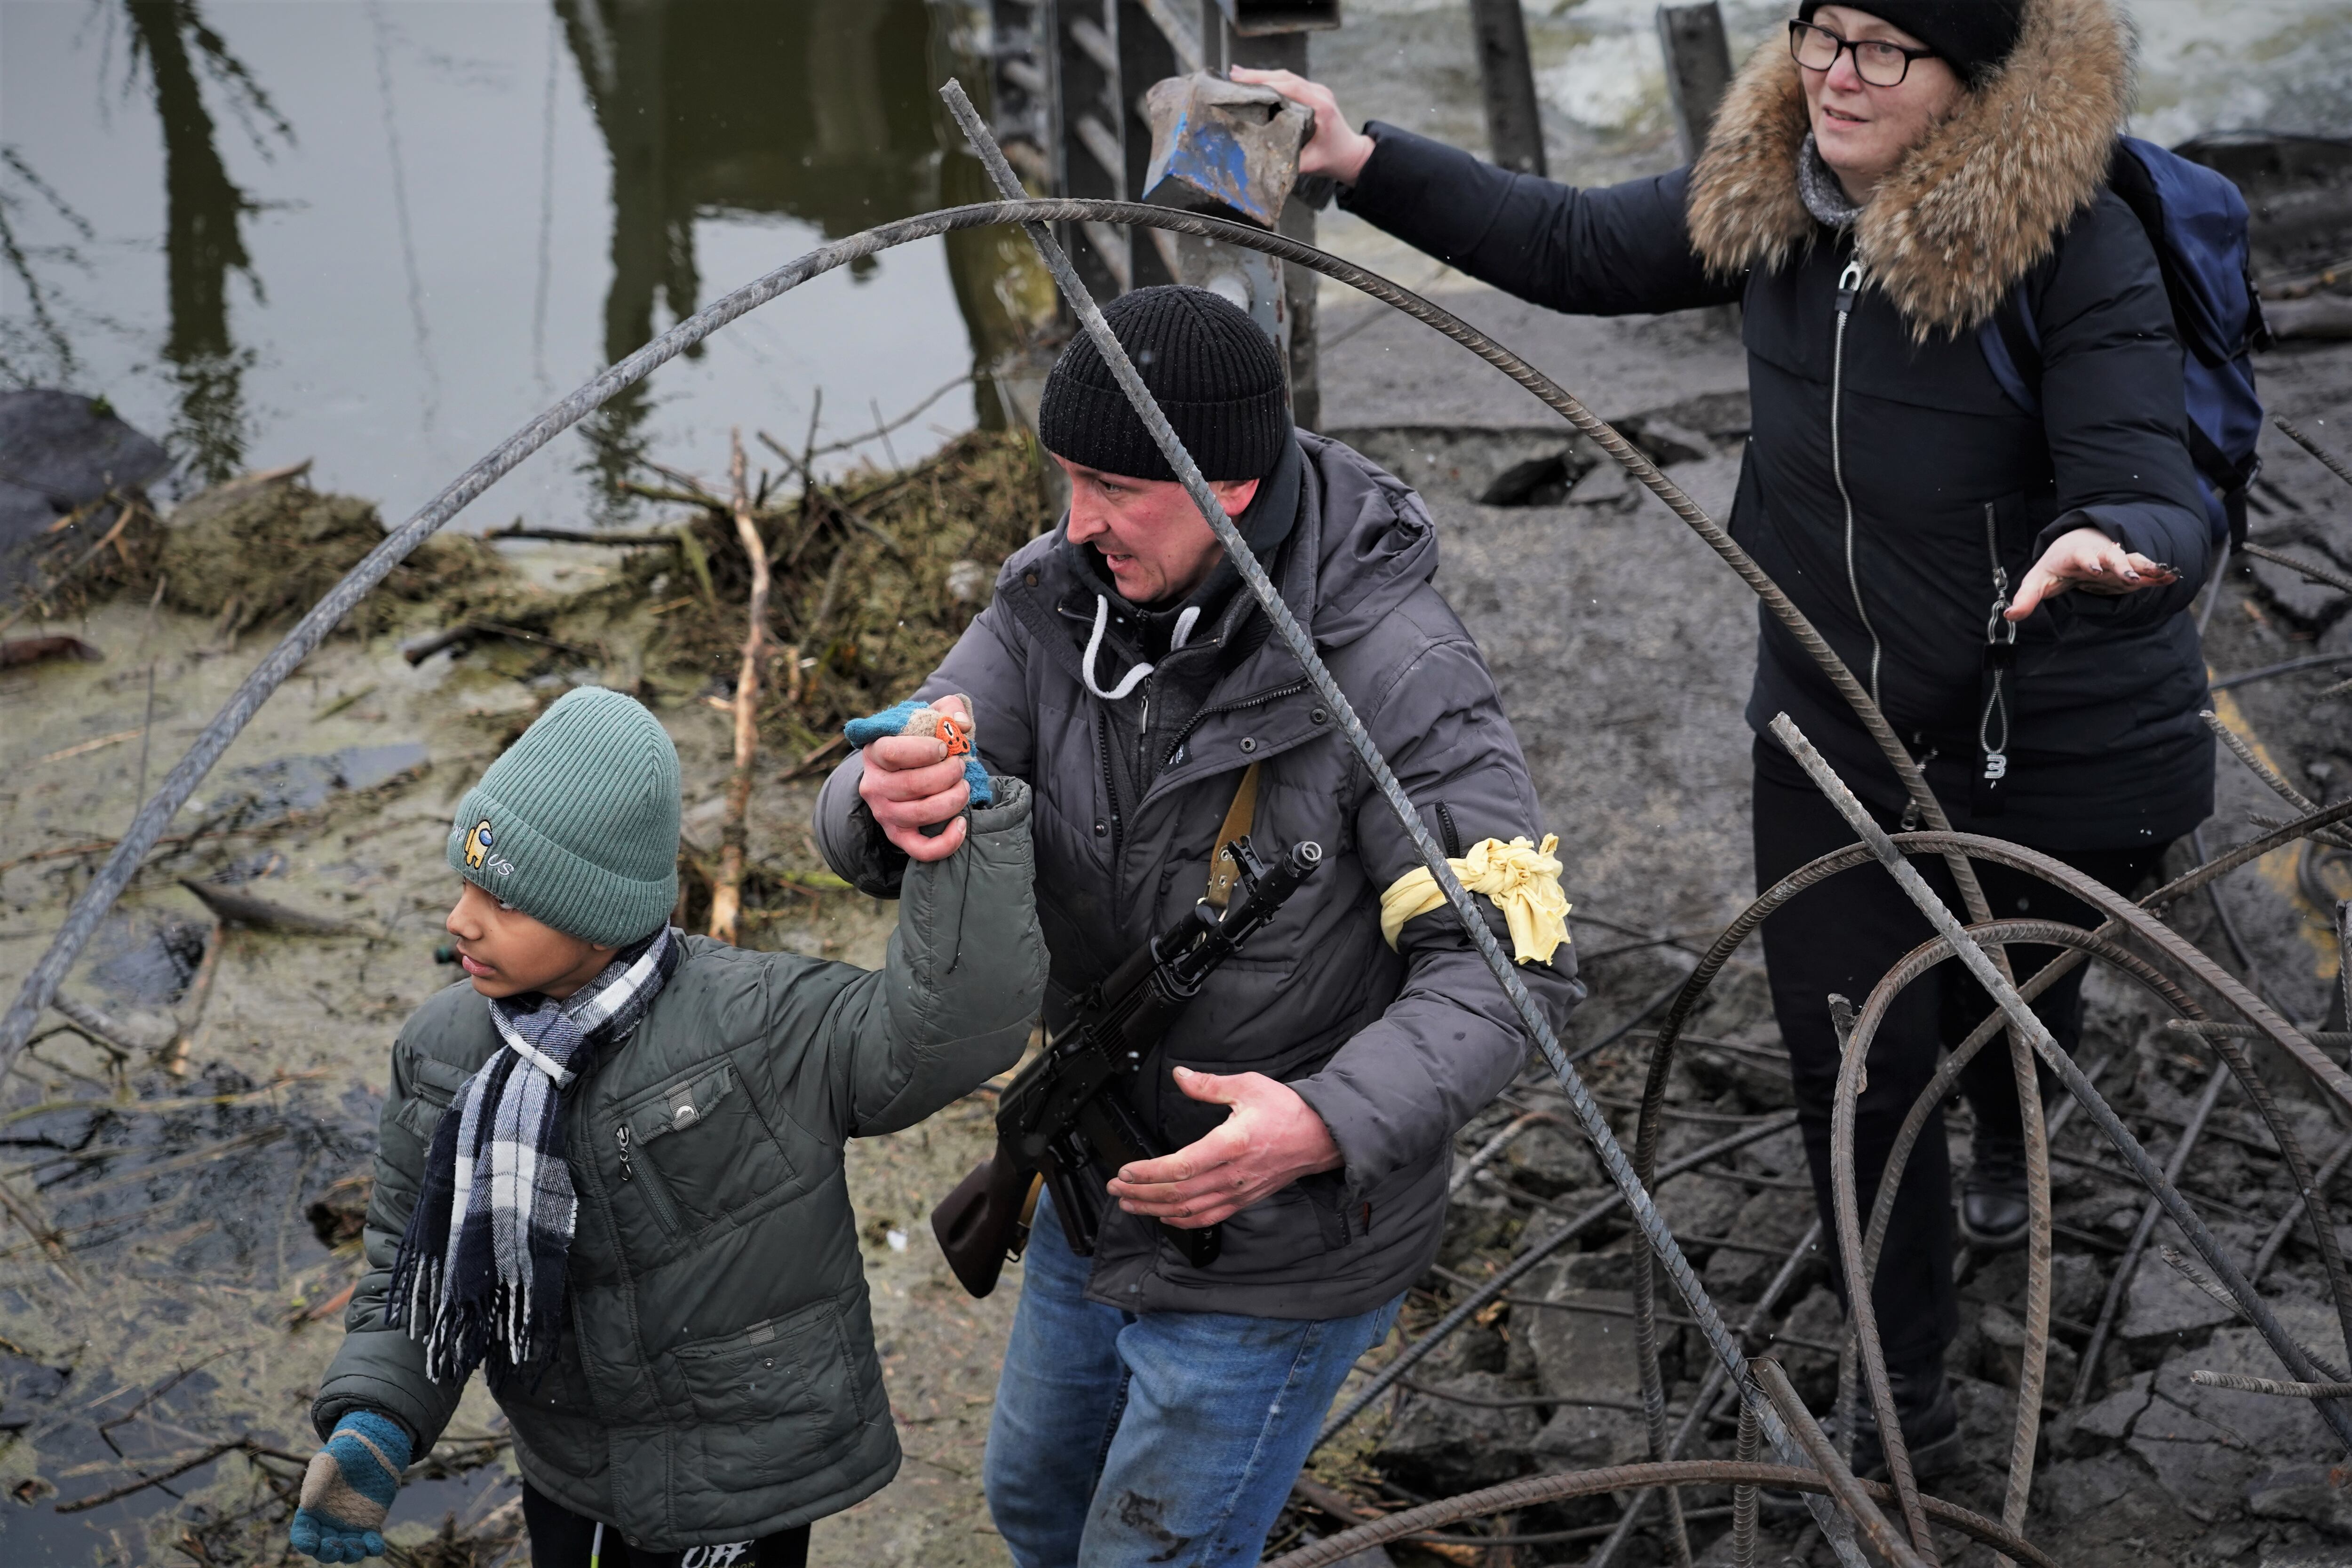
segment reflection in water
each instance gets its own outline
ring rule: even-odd
[[[811,0],[783,7],[765,0],[553,0],[612,159],[613,276],[604,320],[607,360],[626,355],[698,305],[695,226],[698,216],[787,216],[815,225],[832,238],[942,205],[934,80],[942,49],[925,0]],[[988,365],[1016,334],[993,274],[1002,269],[998,247],[950,245],[950,268],[979,363]],[[643,383],[609,402],[592,423],[593,466],[605,493],[643,455],[649,392]],[[978,164],[960,154],[950,161],[966,184],[977,184]],[[862,281],[881,264],[867,257],[849,268]]]
[[[38,198],[87,245],[95,240],[94,227],[45,182],[14,146],[0,145],[0,259],[26,294],[27,326],[0,315],[0,378],[19,386],[68,384],[78,371],[75,355],[10,215],[26,203],[8,189],[11,184]],[[85,265],[71,247],[47,247],[47,255],[72,266]]]
[[[103,392],[166,440],[196,487],[271,457],[310,455],[346,489],[388,495],[444,477],[476,451],[477,433],[509,427],[598,364],[625,357],[717,292],[826,237],[985,194],[983,177],[933,97],[940,79],[986,77],[958,29],[972,26],[961,0],[543,0],[528,8],[472,4],[290,6],[248,0],[96,0],[89,20],[0,0],[8,81],[0,133],[0,383]],[[565,517],[612,510],[614,480],[647,456],[691,462],[698,433],[829,390],[835,438],[863,426],[869,400],[894,416],[967,363],[987,370],[1021,345],[1053,298],[1017,232],[964,234],[865,263],[621,397],[588,430],[577,475],[534,474],[536,506]],[[983,420],[996,414],[985,375],[975,395]]]
[[[245,247],[239,226],[258,205],[230,179],[215,143],[215,125],[200,91],[197,67],[224,92],[258,149],[268,155],[269,133],[292,143],[293,132],[263,89],[203,18],[195,0],[124,0],[131,26],[132,68],[145,67],[163,139],[166,198],[165,247],[170,324],[163,351],[179,383],[179,410],[168,444],[201,479],[216,482],[240,470],[249,433],[240,383],[254,356],[231,339],[226,294],[228,274],[241,271],[259,299],[262,290]]]
[[[390,184],[406,285],[407,306],[425,392],[422,416],[422,427],[429,433],[436,423],[440,394],[439,372],[432,353],[430,329],[425,308],[425,291],[416,258],[414,224],[408,203],[408,184],[394,96],[391,62],[391,26],[381,4],[372,4],[367,7],[374,42],[375,68],[391,178]]]

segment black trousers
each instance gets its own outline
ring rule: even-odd
[[[659,1552],[628,1547],[617,1529],[572,1513],[525,1481],[523,1488],[523,1510],[534,1568],[805,1568],[811,1529],[806,1525],[753,1540],[691,1548],[683,1552]]]
[[[1840,1058],[1827,997],[1838,992],[1860,1009],[1885,971],[1935,933],[1925,918],[1883,868],[1869,861],[1802,892],[1765,921],[1762,936],[1775,1014],[1790,1057],[1800,1121],[1838,1291],[1846,1289],[1836,1251],[1831,1177],[1831,1115]],[[1954,1268],[1955,1225],[1945,1139],[1933,1122],[1913,1149],[1898,1189],[1872,1294],[1889,1364],[1916,1365],[1937,1360],[1957,1331]],[[1994,1009],[1990,999],[1957,963],[1947,960],[1909,986],[1895,1002],[1873,1040],[1856,1115],[1855,1163],[1864,1226],[1901,1123],[1948,1047],[1956,1046]],[[1752,826],[1759,893],[1813,858],[1856,842],[1853,830],[1776,743],[1757,742]],[[1994,918],[2032,918],[2095,927],[2101,919],[2089,906],[2035,877],[1979,861],[1976,867]],[[2007,1040],[1996,1037],[1963,1069],[1959,1085],[1975,1115],[1979,1136],[2022,1135]],[[2118,891],[2135,893],[2158,866],[2168,844],[2058,855],[2054,857]],[[2070,1055],[2081,1037],[2081,966],[2037,998],[2033,1010]],[[1939,857],[1911,861],[1954,910],[1966,918],[1948,868]],[[2056,947],[2011,947],[2013,970],[2021,981],[2062,952]],[[2045,1103],[2055,1083],[2046,1068],[2041,1070]],[[1875,814],[1890,832],[1898,826],[1890,814]]]

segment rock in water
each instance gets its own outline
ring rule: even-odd
[[[122,421],[101,401],[62,391],[26,389],[0,392],[0,452],[7,455],[0,469],[0,589],[13,587],[23,576],[28,557],[57,520],[113,490],[135,493],[170,470],[170,459],[159,444]]]

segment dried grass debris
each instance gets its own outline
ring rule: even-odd
[[[183,504],[171,514],[155,563],[167,579],[166,599],[176,609],[216,617],[223,637],[291,618],[309,609],[386,536],[376,505],[363,499],[312,489],[299,472],[281,472],[229,481]],[[362,602],[344,625],[365,635],[387,629],[400,617],[402,604],[434,599],[445,605],[475,606],[494,601],[510,588],[511,572],[492,546],[467,535],[446,532],[429,537],[391,574],[381,591]]]

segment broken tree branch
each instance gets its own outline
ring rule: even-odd
[[[733,702],[734,765],[726,797],[719,874],[714,885],[709,936],[730,944],[736,942],[745,857],[746,820],[757,752],[757,714],[771,577],[767,552],[752,513],[746,484],[746,464],[739,429],[730,433],[732,512],[737,532],[752,570],[746,629]]]
[[[72,1024],[75,1029],[110,1051],[120,1060],[127,1060],[153,1047],[137,1043],[133,1030],[120,1021],[96,1008],[60,994],[51,999],[51,1006]]]
[[[197,973],[189,988],[184,1025],[157,1054],[159,1065],[174,1078],[184,1077],[188,1070],[187,1063],[203,1020],[217,970],[218,960],[229,929],[227,921],[216,914],[215,923],[206,942]]]
[[[819,497],[827,508],[851,524],[871,535],[897,558],[905,559],[905,549],[894,537],[873,522],[837,492],[821,483],[811,469],[764,432],[756,432],[757,438],[779,457],[802,480],[804,497],[810,498],[812,506]]]
[[[602,657],[598,650],[506,624],[471,618],[437,633],[402,644],[399,649],[404,660],[413,667],[452,645],[494,637],[535,646],[584,658],[594,659]]]
[[[231,1452],[275,1451],[260,1450],[249,1436],[243,1436],[211,1446],[180,1459],[163,1469],[91,1497],[58,1504],[53,1511],[59,1514],[74,1513],[94,1509],[163,1483],[215,1460]],[[276,1456],[291,1458],[290,1455]]]
[[[199,899],[219,921],[291,933],[324,935],[352,934],[354,929],[351,923],[314,915],[233,889],[180,877],[178,885]]]
[[[597,532],[577,530],[528,527],[519,520],[510,525],[488,531],[482,537],[487,540],[510,539],[624,548],[677,546],[677,531],[637,532]]]

